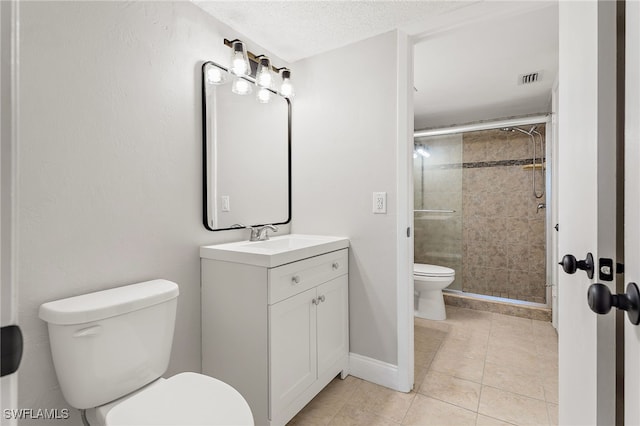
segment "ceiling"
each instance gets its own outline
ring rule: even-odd
[[[558,60],[558,33],[557,0],[511,1],[476,0],[472,1],[444,0],[378,0],[356,1],[325,0],[305,1],[225,1],[191,0],[198,6],[234,30],[246,36],[281,59],[290,63],[356,42],[395,29],[404,31],[416,40],[414,54],[415,88],[415,127],[419,129],[537,113],[548,110],[551,90],[557,72]],[[541,81],[527,86],[517,84],[518,75],[541,71]]]

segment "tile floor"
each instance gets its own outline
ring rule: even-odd
[[[415,389],[410,393],[401,393],[349,376],[346,380],[335,379],[292,420],[289,425],[510,425],[557,425],[557,390],[558,362],[557,335],[550,323],[498,314],[447,306],[447,321],[415,320]]]

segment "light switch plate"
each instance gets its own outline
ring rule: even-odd
[[[373,214],[387,214],[387,196],[386,192],[373,192]]]

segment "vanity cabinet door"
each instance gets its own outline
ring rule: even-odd
[[[316,339],[316,288],[309,290],[284,300],[269,307],[269,334],[270,388],[270,418],[274,418],[274,413],[279,413],[284,409],[307,388],[316,381],[317,344]]]
[[[319,302],[317,306],[318,376],[322,375],[326,370],[334,365],[339,360],[347,356],[349,343],[348,328],[348,276],[344,275],[319,286],[316,291]]]

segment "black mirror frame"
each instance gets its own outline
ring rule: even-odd
[[[207,157],[208,153],[207,148],[207,116],[206,93],[206,82],[205,67],[209,64],[223,69],[228,72],[228,69],[212,61],[207,61],[202,64],[201,69],[202,123],[202,150],[203,154],[202,173],[203,195],[202,199],[203,205],[203,224],[206,229],[210,231],[220,231],[242,229],[237,227],[222,228],[214,229],[209,226],[208,221],[208,202]],[[284,222],[270,223],[272,225],[284,225],[290,223],[292,216],[292,147],[291,138],[292,140],[292,109],[290,99],[283,97],[287,103],[288,125],[287,133],[288,169],[288,184],[288,205],[287,218]],[[268,224],[252,224],[247,226],[263,226]],[[272,92],[279,96],[276,92]]]

